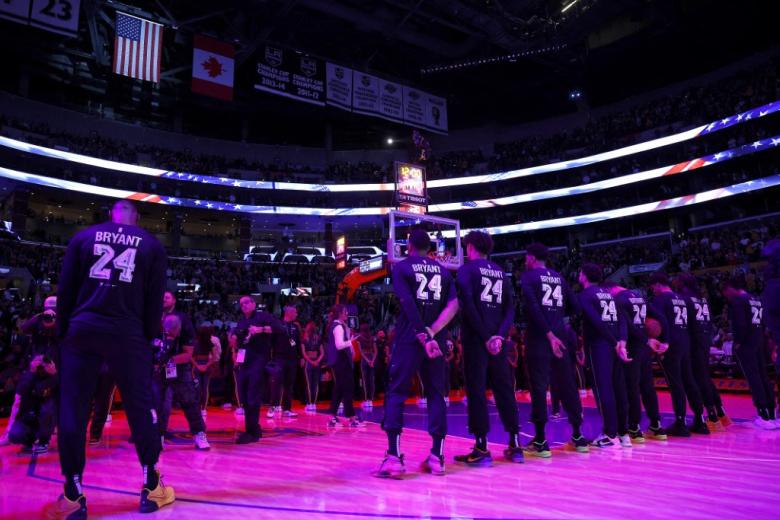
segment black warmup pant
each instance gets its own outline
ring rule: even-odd
[[[396,343],[392,353],[390,362],[388,387],[385,397],[385,414],[381,425],[385,431],[401,433],[403,426],[403,415],[404,405],[410,391],[412,380],[418,372],[423,383],[427,400],[428,424],[428,431],[430,435],[443,438],[447,434],[446,405],[444,399],[444,356],[433,359],[428,358],[423,347],[418,343]]]
[[[450,362],[445,360],[443,364],[444,366],[444,398],[448,398],[451,390],[451,369]]]
[[[8,436],[9,441],[13,444],[18,444],[30,446],[37,440],[42,444],[48,444],[55,428],[56,416],[56,400],[53,398],[48,398],[41,405],[39,410],[35,413],[17,417],[12,426]]]
[[[207,431],[205,423],[200,412],[199,399],[200,392],[192,375],[191,367],[187,364],[186,366],[177,365],[177,378],[166,379],[164,369],[156,371],[153,377],[153,391],[160,428],[160,435],[167,432],[174,396],[184,412],[191,434]]]
[[[655,426],[660,424],[660,416],[658,399],[654,384],[652,369],[652,360],[653,352],[648,346],[628,343],[628,354],[633,360],[629,363],[624,363],[623,368],[626,384],[628,408],[628,427],[632,430],[638,430],[641,418],[641,405],[644,405],[645,411],[651,425]]]
[[[703,404],[706,408],[708,412],[713,411],[716,406],[723,406],[719,394],[711,378],[709,367],[709,346],[700,341],[696,341],[691,344],[691,362],[692,370],[695,382],[700,392]]]
[[[771,419],[775,417],[774,402],[774,391],[767,370],[767,358],[763,344],[759,345],[741,345],[736,351],[736,357],[739,363],[741,370],[748,382],[753,402],[755,406],[758,410],[767,410]]]
[[[560,413],[562,401],[558,387],[557,383],[556,378],[550,377],[550,395],[551,413],[556,414]]]
[[[209,369],[205,372],[200,372],[199,370],[195,370],[193,375],[198,389],[198,399],[200,410],[206,410],[208,406],[210,396],[209,392],[210,378]]]
[[[103,367],[99,373],[95,395],[93,400],[91,421],[89,430],[91,438],[101,438],[105,424],[113,402],[113,396],[115,389],[114,379],[109,372],[107,367]]]
[[[695,382],[691,365],[689,345],[672,343],[661,359],[661,364],[670,389],[676,421],[684,422],[686,411],[686,395],[688,404],[696,417],[701,418],[703,410],[703,406],[700,392]]]
[[[375,392],[376,384],[375,386],[376,371],[375,367],[370,366],[365,360],[361,360],[361,378],[364,391],[365,400],[369,401],[373,401],[375,396]]]
[[[253,435],[260,435],[261,431],[259,420],[261,401],[261,397],[265,375],[265,368],[267,361],[266,356],[247,353],[247,358],[244,363],[239,365],[237,380],[239,399],[244,408],[245,428],[246,433]]]
[[[464,367],[466,384],[468,419],[469,431],[476,436],[486,435],[489,431],[489,418],[486,394],[488,374],[489,375],[495,400],[504,429],[511,434],[519,433],[519,418],[518,409],[513,389],[512,374],[512,369],[508,362],[505,347],[496,355],[491,355],[481,341],[470,338],[464,338],[463,343]]]
[[[628,406],[626,400],[626,392],[625,377],[623,373],[623,362],[619,359],[613,346],[603,342],[598,342],[586,345],[594,380],[594,394],[603,420],[603,433],[609,437],[614,437],[619,433],[626,433],[624,424],[627,420]]]
[[[569,423],[576,428],[582,424],[582,406],[573,375],[571,358],[565,353],[561,359],[554,356],[548,342],[544,340],[528,342],[526,346],[524,365],[527,369],[532,405],[531,420],[534,424],[541,425],[546,424],[548,417],[546,394],[551,378],[555,378],[557,387],[559,388],[563,407],[567,414]]]
[[[127,336],[80,329],[73,323],[61,345],[59,427],[58,440],[61,468],[64,476],[82,475],[85,467],[85,450],[87,426],[91,401],[94,395],[101,363],[106,362],[122,396],[139,461],[143,465],[155,465],[158,461],[161,445],[152,392],[152,348],[144,338],[139,336]]]
[[[350,418],[355,416],[354,405],[354,368],[351,350],[347,348],[339,351],[336,363],[332,368],[333,378],[333,389],[330,410],[330,415],[337,416],[339,405],[343,402],[344,408],[344,416]]]
[[[307,362],[305,363],[304,370],[304,374],[306,381],[307,404],[316,404],[318,397],[318,393],[321,375],[321,370],[319,366],[315,366]]]
[[[292,357],[288,358],[276,358],[275,361],[279,364],[281,371],[276,379],[272,383],[271,401],[270,399],[271,406],[281,406],[283,410],[291,410],[292,405],[293,393],[296,378],[298,363],[297,358]]]

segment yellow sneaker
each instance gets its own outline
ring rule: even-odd
[[[151,513],[156,511],[163,507],[172,503],[175,501],[175,496],[174,489],[169,486],[165,486],[158,472],[159,481],[157,486],[153,491],[146,488],[142,489],[139,510],[140,513]]]
[[[87,514],[86,498],[82,495],[78,497],[75,501],[68,500],[62,493],[58,498],[56,502],[48,504],[44,509],[44,518],[51,520],[86,520]]]
[[[724,415],[719,418],[721,425],[725,428],[733,424],[732,420],[726,415]]]

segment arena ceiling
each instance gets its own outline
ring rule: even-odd
[[[16,93],[23,71],[31,78],[30,95],[68,104],[103,103],[129,118],[143,118],[165,127],[182,126],[195,132],[213,127],[215,113],[220,114],[223,137],[241,138],[242,120],[251,115],[251,141],[322,145],[325,125],[331,126],[335,148],[372,147],[382,142],[389,131],[404,132],[391,124],[321,109],[251,91],[255,52],[265,43],[278,44],[355,68],[391,77],[448,97],[451,128],[525,121],[577,110],[567,95],[572,89],[582,89],[590,105],[600,105],[711,69],[729,60],[760,50],[775,41],[775,31],[760,2],[734,2],[723,0],[221,0],[83,0],[79,38],[65,38],[1,20],[0,42],[20,50],[5,57],[7,73],[0,82],[3,88]],[[165,32],[162,80],[158,88],[111,74],[115,10],[121,10],[157,21],[172,29]],[[189,92],[193,34],[207,34],[237,46],[237,99],[229,108]],[[481,66],[480,60],[501,59]]]

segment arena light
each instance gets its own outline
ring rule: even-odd
[[[579,1],[577,0],[573,0],[562,8],[561,13],[565,13],[567,11],[572,7]]]
[[[106,160],[50,148],[34,145],[0,135],[0,145],[21,151],[45,157],[54,158],[116,171],[172,179],[181,181],[251,189],[323,192],[347,192],[392,191],[396,188],[394,183],[324,184],[317,184],[243,180],[231,178],[171,171]],[[577,168],[660,148],[719,131],[751,120],[767,116],[780,110],[780,101],[776,101],[690,130],[668,136],[581,158],[572,160],[490,174],[432,180],[428,181],[428,188],[433,189],[502,181]]]
[[[386,208],[325,209],[241,205],[237,204],[160,196],[160,195],[108,188],[27,173],[0,167],[0,177],[37,185],[101,196],[175,206],[254,214],[345,216],[373,215],[378,213],[363,210],[384,210]],[[780,173],[770,176],[690,195],[654,202],[582,215],[518,224],[513,224],[483,228],[496,235],[579,225],[643,214],[716,200],[730,196],[762,190],[780,185]],[[454,233],[446,229],[443,233],[444,238],[454,238]],[[466,233],[471,230],[467,229],[461,232]]]

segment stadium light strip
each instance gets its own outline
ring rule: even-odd
[[[182,181],[251,189],[320,192],[332,193],[349,192],[395,191],[395,183],[317,184],[264,181],[250,181],[231,178],[171,171],[112,161],[32,144],[0,135],[0,145],[17,150],[45,157],[54,158],[91,166],[123,172]],[[623,157],[675,144],[722,130],[755,119],[767,116],[780,110],[780,101],[776,101],[757,108],[676,134],[581,158],[532,167],[489,174],[430,180],[427,184],[428,189],[433,189],[503,181],[535,175],[577,168]]]
[[[448,203],[429,206],[429,213],[500,207],[561,197],[584,194],[692,171],[698,169],[780,146],[780,135],[774,137],[676,164],[583,185],[560,188],[494,199]],[[211,209],[219,211],[242,211],[258,214],[280,214],[314,216],[371,216],[384,215],[395,208],[389,207],[338,208],[321,208],[277,206],[258,206],[216,201],[158,195],[90,185],[6,169],[5,172],[12,172],[16,180],[78,191],[83,191],[81,186],[90,186],[91,192],[98,193],[102,190],[107,190],[106,195],[111,197],[128,198],[182,207]]]
[[[581,215],[519,224],[514,224],[482,228],[493,234],[497,235],[586,224],[702,203],[773,187],[780,186],[780,173],[774,175],[707,191],[665,200]],[[153,194],[108,188],[21,172],[0,167],[0,177],[37,185],[120,199],[177,206],[198,207],[215,210],[253,214],[287,214],[310,215],[349,216],[361,215],[358,213],[338,213],[342,210],[314,210],[328,213],[307,213],[299,211],[307,208],[290,208],[267,206],[251,206],[166,197]],[[449,238],[454,237],[454,230],[445,230],[443,236]],[[471,230],[461,230],[464,234]]]

